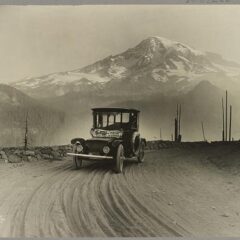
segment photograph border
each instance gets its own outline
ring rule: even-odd
[[[0,0],[0,5],[107,5],[105,4],[112,5],[119,5],[134,4],[132,5],[139,4],[145,5],[152,4],[165,4],[169,5],[174,4],[174,5],[179,4],[190,5],[194,4],[201,5],[213,5],[218,4],[216,5],[240,4],[240,0]]]
[[[240,0],[0,0],[0,5],[42,5],[107,5],[148,5],[152,4],[161,5],[161,4],[168,5],[225,5],[240,4]],[[169,240],[174,240],[179,238],[177,237],[148,237],[150,238],[144,237],[113,237],[115,238],[109,237],[78,237],[70,238],[72,237],[56,238],[46,238],[38,237],[39,240],[43,239],[47,239],[58,240],[58,239],[65,240],[72,240],[76,239],[89,240],[96,239],[100,240],[111,239],[117,240],[120,239],[129,240],[133,239],[146,240],[152,239]],[[232,237],[211,237],[205,236],[207,237],[181,237],[181,239],[186,240],[199,239],[197,240],[220,239],[226,240],[235,239],[239,239]],[[33,238],[19,237],[15,238],[9,237],[11,238],[1,238],[0,236],[0,240],[3,239],[35,239]]]

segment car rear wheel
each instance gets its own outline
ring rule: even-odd
[[[122,173],[123,169],[124,153],[124,148],[122,144],[119,144],[119,145],[116,152],[115,159],[115,169],[116,173]]]
[[[145,144],[142,140],[140,143],[140,146],[138,156],[138,161],[139,163],[143,163],[144,162],[144,158],[145,152],[144,153],[145,148]]]

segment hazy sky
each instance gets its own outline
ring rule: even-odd
[[[198,49],[220,53],[226,58],[240,62],[240,5],[227,6],[223,5],[201,5],[188,6],[180,5],[154,5],[148,6],[144,5],[112,6],[0,6],[0,81],[5,83],[19,80],[25,77],[44,75],[49,73],[79,68],[112,54],[116,54],[136,45],[142,40],[150,36],[161,36],[182,42]]]

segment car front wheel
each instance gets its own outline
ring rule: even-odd
[[[82,159],[79,158],[79,156],[73,156],[73,167],[76,169],[78,169],[82,167]],[[74,153],[78,153],[76,149],[74,152]]]
[[[115,159],[115,169],[116,173],[122,173],[123,169],[124,153],[124,148],[122,144],[119,144],[119,145],[116,152]]]
[[[79,159],[79,157],[75,156],[73,158],[73,164],[75,169],[80,169],[82,166],[82,159]]]

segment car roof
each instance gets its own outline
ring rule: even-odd
[[[92,108],[92,111],[97,112],[125,112],[129,113],[127,112],[132,112],[139,113],[140,111],[136,109],[119,108],[114,107],[116,108]]]

